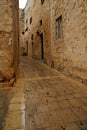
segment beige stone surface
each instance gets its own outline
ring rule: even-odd
[[[35,58],[25,57],[21,57],[17,75],[17,79],[15,84],[13,88],[9,88],[4,85],[0,84],[0,130],[62,130],[87,130],[87,86],[82,84],[70,78],[76,79],[83,83],[87,84],[87,63],[86,58],[87,54],[86,50],[87,50],[87,4],[87,0],[80,0],[76,1],[72,0],[45,0],[43,4],[41,4],[41,1],[33,0],[28,0],[26,6],[24,10],[25,14],[25,21],[24,19],[25,26],[24,30],[25,34],[25,47],[27,52],[28,50],[28,55]],[[18,15],[18,1],[10,1],[4,0],[0,2],[0,81],[8,80],[6,81],[14,82],[14,77],[16,73],[18,64],[19,32],[19,26],[18,21],[20,17]],[[62,36],[60,39],[56,39],[55,30],[55,22],[57,18],[62,15]],[[43,33],[43,59],[42,56],[42,43],[40,38]],[[51,66],[50,67],[42,63],[43,62]],[[63,74],[67,75],[68,77],[64,76]],[[41,19],[42,21],[42,26],[41,23]],[[52,68],[58,69],[56,70]]]
[[[17,75],[17,81],[15,87],[11,88],[1,88],[0,91],[0,121],[1,125],[3,121],[3,130],[86,130],[87,128],[87,86],[86,86],[63,75],[59,72],[42,63],[37,60],[27,57],[21,57],[21,61],[19,67],[19,71]]]
[[[14,2],[5,0],[1,0],[3,1],[0,1],[0,73],[6,78],[3,80],[9,80],[14,77],[14,74],[16,70],[18,62],[18,49],[19,39],[18,41],[19,33],[19,27],[18,27],[19,25],[18,20],[19,22],[18,17],[18,2],[17,0]]]
[[[20,53],[20,55],[23,55],[24,51],[25,53],[25,49],[24,36],[24,9],[19,9],[19,25],[20,35],[20,39],[19,37],[20,41],[19,39],[20,43],[19,45],[20,45],[19,49]]]
[[[86,30],[87,26],[87,10],[86,12],[87,2],[84,0],[85,1],[81,0],[76,1],[70,0],[72,1],[64,0],[52,0],[51,9],[52,9],[51,25],[52,31],[51,29],[52,43],[52,47],[51,51],[54,63],[54,67],[57,69],[70,77],[74,78],[82,82],[86,83],[87,77],[87,65],[86,58],[85,58],[87,54],[86,52],[87,40]],[[55,20],[62,15],[62,38],[60,39],[56,39],[55,36],[55,27],[54,29],[55,24]]]
[[[87,59],[86,61],[87,53],[87,1],[85,0],[45,0],[41,5],[41,1],[33,0],[30,1],[28,0],[25,9],[25,42],[28,41],[28,51],[29,55],[40,60],[41,60],[55,68],[60,71],[64,74],[86,84],[87,82]],[[62,37],[57,39],[56,36],[56,21],[61,15],[62,17]],[[41,57],[42,53],[41,46],[41,41],[40,36],[36,35],[38,30],[39,34],[43,33],[43,41],[44,61]],[[30,19],[32,16],[32,22],[30,25]],[[42,20],[42,25],[40,25],[40,20]],[[32,37],[32,33],[33,35],[33,40]],[[27,23],[26,25],[26,21],[27,19]],[[28,29],[26,32],[26,28]]]
[[[25,22],[24,20],[25,26],[25,42],[28,41],[28,53],[29,53],[28,55],[35,58],[39,60],[41,60],[50,65],[51,65],[51,51],[50,53],[51,49],[51,34],[50,17],[51,13],[50,11],[49,0],[45,0],[44,4],[42,6],[41,1],[33,0],[30,1],[27,1],[27,3],[25,9],[24,8],[25,14]],[[43,35],[43,57],[45,58],[42,58],[42,45],[40,36],[42,33]],[[30,25],[30,20],[32,16],[32,22]],[[41,19],[42,21],[42,26],[40,23]],[[39,37],[37,33],[38,31],[40,35],[39,34]],[[26,25],[26,20],[28,21]],[[27,32],[26,29],[26,28],[28,28]],[[33,38],[32,40],[32,36],[33,34]]]

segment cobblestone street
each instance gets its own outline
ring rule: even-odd
[[[11,92],[7,92],[10,97],[8,103],[8,110],[4,120],[5,121],[4,126],[4,130],[55,130],[87,130],[87,87],[74,80],[71,79],[61,74],[56,70],[34,59],[33,59],[26,57],[22,57],[20,61],[19,70],[17,77],[17,81],[15,87],[11,88],[9,88]],[[1,111],[0,113],[0,122],[1,120]],[[2,103],[0,106],[0,111],[1,109]],[[0,95],[1,97],[1,92]]]

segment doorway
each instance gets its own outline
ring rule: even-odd
[[[44,59],[44,52],[43,39],[43,34],[42,32],[40,36],[41,42],[41,59]]]

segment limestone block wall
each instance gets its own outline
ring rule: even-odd
[[[68,76],[78,80],[82,82],[87,83],[87,59],[86,61],[87,53],[87,0],[44,0],[43,4],[41,4],[41,0],[40,1],[34,0],[28,0],[25,9],[25,30],[27,26],[28,28],[28,29],[25,33],[25,39],[27,39],[28,43],[28,45],[29,55],[40,60],[42,59],[41,36],[40,38],[41,34],[43,34],[43,46],[44,58],[43,58],[45,62],[58,70],[64,74]],[[61,37],[58,38],[57,35],[60,31],[59,30],[61,27]],[[57,20],[60,18],[59,22],[62,22],[60,26],[58,22],[57,24]],[[31,20],[31,25],[30,23],[30,19],[33,19]],[[42,19],[42,25],[40,22]]]
[[[45,62],[46,63],[50,65],[51,63],[51,26],[50,17],[51,19],[50,15],[51,15],[50,9],[50,5],[49,0],[45,0],[45,1],[42,5],[41,2],[42,1],[33,0],[29,1],[26,5],[25,10],[25,29],[26,27],[26,20],[28,20],[28,29],[25,33],[25,38],[26,36],[29,43],[28,45],[29,55],[37,59],[42,60],[42,58]],[[42,45],[41,38],[41,34],[43,34],[43,47]],[[30,19],[32,19],[32,21],[30,24]]]
[[[24,9],[24,44],[25,50],[24,50],[28,56],[29,55],[31,54],[30,51],[30,46],[29,42],[30,44],[29,39],[30,35],[29,34],[29,25],[28,27],[29,21],[29,10],[30,6],[33,6],[29,4],[31,3],[30,0],[27,0],[26,7]]]
[[[19,48],[21,56],[24,52],[25,45],[24,42],[24,9],[19,9],[19,26],[20,34],[19,32],[20,36],[19,40],[20,44],[19,43],[20,47],[19,46],[20,50]]]
[[[87,59],[86,61],[87,53],[87,1],[85,0],[52,0],[51,9],[51,33],[52,37],[51,42],[52,40],[51,50],[54,67],[65,74],[76,79],[77,79],[82,82],[87,83]],[[60,39],[56,39],[55,26],[56,19],[60,16],[62,16],[62,38]]]
[[[1,77],[5,78],[0,80],[4,80],[2,81],[6,80],[10,81],[9,80],[14,77],[17,67],[18,63],[18,48],[19,44],[18,46],[19,40],[19,28],[18,30],[19,26],[18,13],[18,1],[16,0],[15,1],[1,0],[0,3],[0,77]]]

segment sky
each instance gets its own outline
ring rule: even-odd
[[[19,0],[19,8],[23,8],[22,9],[25,7],[27,0]]]

